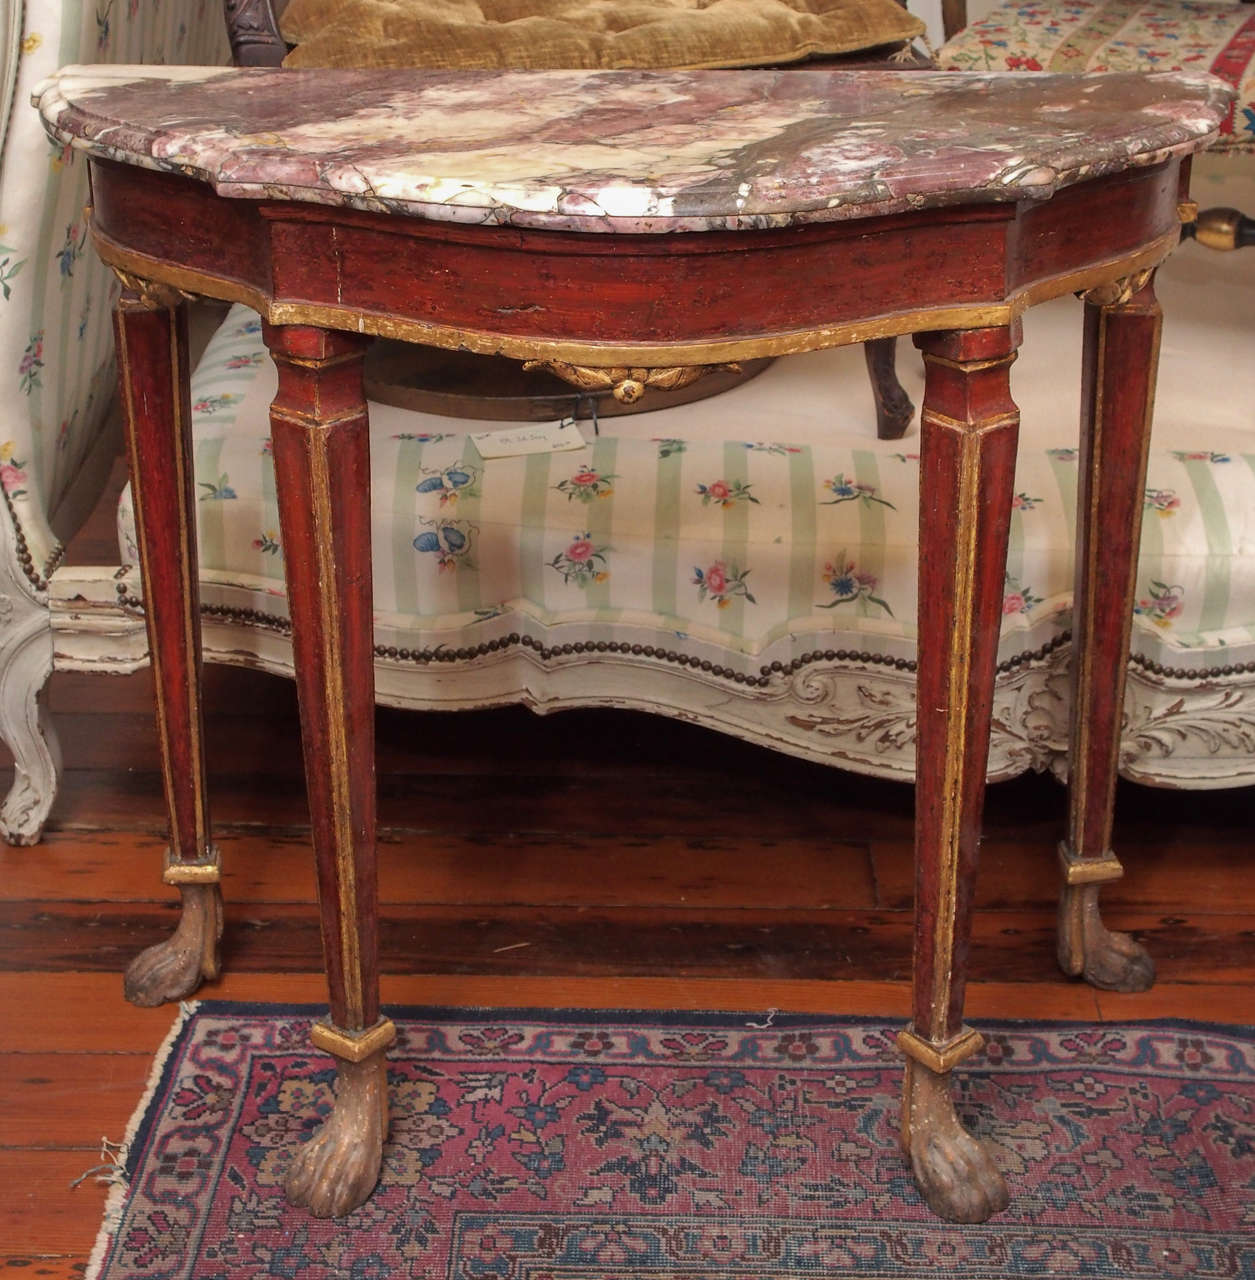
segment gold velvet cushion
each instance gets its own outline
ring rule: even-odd
[[[798,61],[810,56],[845,53],[908,40],[922,33],[924,25],[893,0],[292,0],[282,18],[283,35],[296,47],[285,60],[286,66],[470,69],[687,69],[750,66]]]

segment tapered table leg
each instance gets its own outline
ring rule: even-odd
[[[987,766],[993,691],[1011,509],[1019,416],[1009,390],[1009,371],[1019,343],[1018,327],[917,335],[915,340],[925,356],[926,382],[922,419],[917,716],[916,910],[912,1025],[899,1039],[906,1056],[901,1139],[921,1192],[934,1212],[953,1221],[980,1222],[1007,1205],[1006,1186],[987,1148],[970,1136],[956,1118],[948,1081],[951,1069],[982,1046],[981,1037],[962,1022],[972,903]]]
[[[128,1000],[144,1006],[188,996],[204,978],[217,976],[222,922],[218,854],[210,839],[200,693],[202,668],[195,513],[192,473],[186,303],[172,289],[126,276],[114,317],[122,407],[128,445],[132,491],[143,578],[147,629],[155,684],[159,743],[171,834],[163,879],[179,888],[182,900],[181,918],[171,937],[143,951],[128,968],[123,986]]]
[[[1123,868],[1110,847],[1127,661],[1162,313],[1146,273],[1093,292],[1086,299],[1074,606],[1068,830],[1059,851],[1063,872],[1058,941],[1061,968],[1101,988],[1125,991],[1146,990],[1154,981],[1154,965],[1147,951],[1126,934],[1109,932],[1100,917],[1099,886],[1120,877]]]
[[[295,1157],[286,1184],[289,1200],[323,1217],[344,1215],[366,1199],[378,1179],[388,1114],[385,1052],[395,1035],[393,1025],[379,1013],[375,820],[373,634],[367,410],[362,385],[363,340],[353,335],[293,326],[264,330],[280,384],[270,413],[282,545],[293,630],[293,643],[324,952],[330,991],[330,1018],[313,1029],[313,1044],[337,1058],[337,1096],[333,1113]]]

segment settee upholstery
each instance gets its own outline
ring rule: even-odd
[[[941,69],[963,71],[1042,71],[1053,72],[1167,70],[1208,70],[1233,84],[1238,95],[1213,147],[1216,152],[1255,153],[1255,6],[1228,0],[1076,0],[1049,10],[1031,0],[1003,0],[987,14],[963,28],[937,52]]]
[[[76,62],[223,62],[227,51],[220,13],[210,0],[187,3],[61,4],[54,0],[2,0],[0,26],[5,35],[3,77],[3,166],[0,170],[0,533],[0,733],[15,758],[15,779],[0,813],[0,833],[13,844],[37,840],[55,791],[57,759],[54,733],[39,711],[38,695],[51,669],[52,649],[47,602],[47,578],[61,558],[62,548],[97,500],[119,444],[109,425],[115,383],[110,319],[112,278],[90,251],[83,212],[87,199],[86,163],[75,151],[51,147],[35,112],[27,106],[32,87],[60,66]]]

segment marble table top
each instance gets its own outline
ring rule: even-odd
[[[805,71],[607,72],[448,72],[87,66],[66,68],[34,90],[49,135],[97,156],[200,178],[225,197],[290,199],[466,223],[505,224],[566,231],[647,233],[765,228],[876,215],[942,205],[1045,199],[1064,185],[1199,149],[1215,136],[1232,92],[1210,75],[1112,73],[1079,75]]]

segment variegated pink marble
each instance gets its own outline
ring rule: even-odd
[[[1142,74],[1044,75],[806,71],[608,72],[460,72],[91,67],[68,67],[38,87],[34,97],[51,137],[99,156],[202,178],[224,196],[281,198],[468,223],[492,223],[571,231],[647,233],[762,228],[859,217],[948,204],[1049,198],[1062,185],[1200,149],[1215,136],[1232,92],[1210,75]]]

